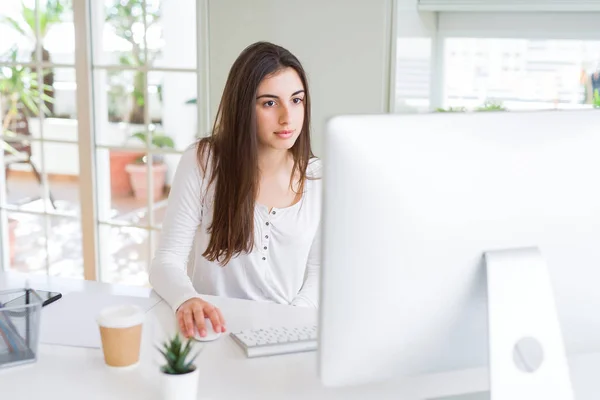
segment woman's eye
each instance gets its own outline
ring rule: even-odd
[[[303,102],[303,98],[294,98],[293,101],[296,104],[302,103]]]
[[[265,106],[270,107],[274,106],[275,104],[275,102],[271,100],[272,101],[268,101],[264,103]]]

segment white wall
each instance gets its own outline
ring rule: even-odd
[[[323,128],[328,117],[345,113],[382,113],[388,111],[390,84],[390,73],[392,0],[315,0],[293,1],[269,0],[217,0],[209,2],[210,103],[211,119],[214,119],[228,72],[235,59],[243,49],[252,43],[261,40],[271,41],[285,47],[298,57],[307,71],[312,98],[312,115],[313,149],[317,155],[321,153]]]

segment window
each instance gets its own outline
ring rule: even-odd
[[[2,231],[3,265],[16,270],[80,278],[84,276],[81,231],[81,215],[78,186],[80,181],[75,72],[73,11],[69,1],[44,0],[34,1],[2,1],[1,10],[4,17],[0,23],[0,113],[2,124],[1,135],[3,150],[0,156],[3,166],[0,181],[0,224]]]
[[[0,21],[0,109],[3,145],[16,143],[0,156],[0,164],[6,167],[7,180],[0,179],[0,221],[3,256],[2,268],[79,278],[86,277],[108,282],[141,285],[147,285],[147,269],[158,241],[170,184],[182,153],[207,127],[203,100],[208,95],[200,90],[198,78],[202,56],[197,45],[204,22],[197,20],[196,0],[127,0],[109,0],[78,2],[61,0],[2,0],[0,13],[9,17]],[[90,69],[75,63],[75,30],[88,32],[91,43],[83,43],[82,54],[91,54]],[[15,102],[18,112],[11,113],[13,94],[17,88],[25,94]],[[23,75],[16,81],[25,83],[23,87],[7,86],[16,73]],[[31,14],[50,24],[37,24],[26,17]],[[82,84],[92,98],[78,97]],[[95,204],[96,216],[89,212],[91,201]],[[80,192],[88,196],[82,202]]]
[[[182,153],[198,134],[198,109],[194,103],[198,97],[197,66],[196,2],[192,0],[175,3],[164,0],[106,0],[102,2],[92,2],[92,81],[94,97],[97,187],[99,279],[106,282],[142,285],[147,284],[147,269],[155,249],[167,202],[168,188]]]
[[[486,102],[500,104],[509,110],[524,110],[590,108],[593,100],[593,91],[600,88],[600,41],[561,40],[494,39],[488,38],[447,38],[445,42],[444,73],[444,107],[463,107],[470,109],[480,107]]]
[[[437,12],[422,12],[417,15],[412,11],[400,9],[396,23],[401,36],[397,38],[395,89],[395,112],[430,112],[441,108],[456,110],[498,109],[515,110],[577,109],[593,107],[595,90],[600,89],[600,31],[596,22],[600,16],[600,12]],[[418,36],[424,39],[415,39],[410,36]]]

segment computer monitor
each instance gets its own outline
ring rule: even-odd
[[[319,371],[322,382],[328,386],[359,384],[406,376],[486,366],[497,356],[498,366],[513,361],[513,341],[531,336],[541,345],[545,361],[552,361],[555,375],[565,378],[564,354],[600,351],[600,110],[575,111],[456,113],[439,113],[423,115],[363,115],[334,117],[327,123],[323,161],[324,194],[321,293],[319,327]],[[490,338],[495,339],[497,353],[492,352]],[[488,276],[491,262],[498,267]]]

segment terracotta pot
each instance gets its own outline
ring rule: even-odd
[[[111,191],[112,196],[117,197],[122,197],[131,196],[133,189],[130,180],[129,174],[126,173],[126,166],[135,162],[140,157],[144,155],[144,153],[138,152],[132,152],[110,151],[110,169]]]
[[[136,199],[147,199],[148,194],[147,179],[147,173],[148,169],[146,164],[130,164],[126,166],[126,170],[129,174],[131,185]],[[153,173],[153,200],[155,201],[160,199],[164,194],[167,166],[166,164],[161,163],[152,165],[151,169]]]

